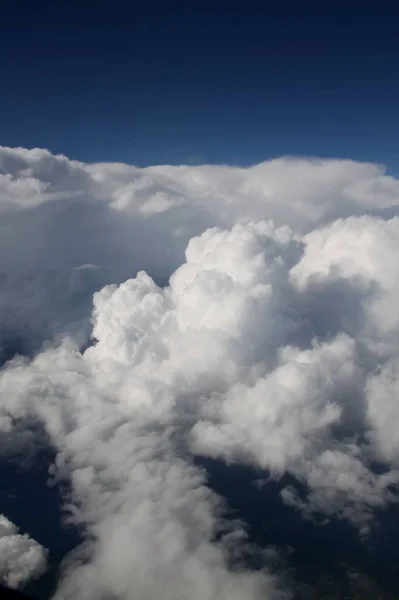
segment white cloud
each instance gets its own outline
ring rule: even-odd
[[[3,515],[0,515],[0,582],[12,588],[19,588],[30,579],[39,577],[46,570],[46,550],[34,540],[25,534],[20,534],[17,527]]]
[[[292,276],[297,285],[302,289],[312,280],[326,281],[339,278],[355,282],[364,290],[365,295],[364,304],[365,318],[362,326],[369,328],[365,334],[381,342],[388,342],[391,333],[398,330],[399,321],[395,306],[399,291],[399,266],[394,258],[399,250],[399,217],[386,220],[364,216],[356,218],[341,219],[326,227],[315,230],[304,237],[306,248],[304,257],[292,271]]]
[[[399,433],[396,424],[398,423],[399,413],[398,392],[399,394],[399,360],[397,356],[385,364],[382,368],[369,376],[366,387],[367,409],[367,416],[371,429],[370,436],[376,447],[376,452],[378,457],[399,466]]]
[[[273,219],[276,225],[289,225],[299,234],[310,232],[320,224],[332,222],[335,218],[367,213],[386,216],[398,213],[398,183],[376,165],[342,161],[287,159],[274,160],[249,168],[208,166],[154,167],[142,169],[122,164],[85,164],[41,150],[0,148],[0,277],[3,292],[0,299],[2,313],[1,336],[6,339],[17,331],[20,339],[30,347],[69,329],[75,336],[81,326],[87,331],[87,303],[83,296],[69,298],[71,272],[85,263],[98,266],[98,286],[113,282],[120,283],[143,269],[163,285],[184,259],[184,251],[189,240],[210,227],[230,228],[240,221]],[[87,300],[93,292],[90,277],[87,283]]]
[[[375,509],[397,500],[391,488],[398,480],[399,444],[394,426],[398,352],[397,274],[399,184],[376,165],[343,161],[279,159],[246,169],[210,166],[138,168],[120,164],[83,164],[39,150],[0,150],[0,205],[3,218],[0,227],[0,269],[3,283],[0,304],[3,315],[0,337],[6,341],[17,337],[34,358],[14,358],[0,372],[0,427],[4,438],[11,441],[14,429],[21,444],[21,430],[40,420],[58,453],[53,476],[70,479],[72,517],[84,525],[88,540],[67,562],[57,597],[91,599],[99,595],[138,600],[170,599],[253,598],[279,596],[279,584],[266,571],[251,572],[231,559],[248,545],[241,524],[224,522],[222,502],[206,487],[206,474],[193,465],[193,452],[254,465],[278,475],[289,472],[308,487],[305,499],[292,489],[283,490],[283,499],[310,517],[315,511],[350,520],[365,531]],[[82,354],[78,351],[91,328],[96,343]],[[376,474],[369,465],[381,458],[387,461],[385,474]]]
[[[38,356],[30,365],[16,364],[4,372],[1,385],[6,401],[6,409],[13,418],[27,418],[33,414],[40,417],[59,452],[57,460],[57,477],[70,477],[73,489],[72,501],[76,503],[75,518],[86,524],[87,535],[94,540],[88,545],[91,561],[80,564],[79,557],[73,558],[58,592],[58,598],[91,598],[100,593],[121,598],[155,598],[161,591],[164,598],[185,598],[189,589],[192,596],[199,599],[224,598],[257,598],[262,595],[277,597],[272,578],[265,573],[250,573],[228,570],[229,533],[235,536],[237,548],[241,543],[245,549],[245,535],[236,527],[228,527],[223,538],[217,543],[211,541],[223,526],[219,501],[205,486],[204,475],[183,456],[177,454],[173,440],[176,418],[170,393],[155,376],[153,384],[147,371],[140,372],[140,358],[132,354],[127,364],[106,354],[109,348],[104,339],[104,347],[94,348],[83,358],[68,345],[57,350],[50,350]]]
[[[318,347],[303,351],[286,347],[282,350],[276,367],[264,377],[259,378],[252,386],[241,382],[230,388],[227,394],[221,397],[212,397],[206,411],[214,415],[214,422],[199,421],[194,428],[195,447],[202,452],[216,456],[224,456],[230,460],[249,460],[273,472],[282,473],[288,470],[300,472],[309,460],[326,444],[325,435],[333,425],[341,421],[342,410],[338,403],[339,396],[347,393],[347,388],[355,378],[354,351],[352,339],[342,337]]]

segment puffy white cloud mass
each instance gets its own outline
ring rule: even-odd
[[[0,448],[41,423],[58,454],[52,470],[53,478],[71,482],[70,513],[86,532],[85,542],[67,558],[56,598],[118,598],[127,600],[250,599],[286,597],[280,583],[267,569],[250,571],[243,558],[249,547],[244,524],[226,520],[224,502],[208,489],[206,473],[193,463],[196,454],[256,466],[276,477],[288,473],[308,489],[305,498],[293,486],[282,490],[282,499],[311,518],[314,512],[349,520],[365,533],[375,511],[397,501],[396,485],[399,481],[398,391],[399,387],[399,261],[399,182],[377,165],[348,161],[284,158],[245,168],[222,166],[161,166],[142,169],[122,164],[83,164],[45,151],[3,148],[0,152],[0,213],[1,337],[4,361],[17,350],[24,352],[5,363],[0,373]]]
[[[46,551],[42,546],[25,534],[20,534],[17,527],[3,515],[0,515],[0,582],[14,588],[18,588],[32,578],[38,577],[46,570]]]

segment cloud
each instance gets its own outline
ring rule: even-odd
[[[399,437],[397,429],[394,425],[399,415],[398,399],[399,383],[399,361],[397,356],[390,360],[381,368],[369,375],[366,387],[367,411],[367,418],[370,425],[370,437],[375,446],[377,456],[381,459],[399,465]]]
[[[18,361],[3,372],[2,386],[6,399],[6,409],[13,419],[27,419],[34,415],[40,418],[57,449],[56,476],[70,478],[73,490],[74,518],[86,526],[87,542],[80,555],[72,556],[57,595],[61,598],[91,598],[99,594],[121,598],[154,598],[161,592],[165,598],[185,598],[188,589],[194,598],[257,598],[264,594],[279,598],[272,577],[264,573],[248,573],[237,567],[232,570],[228,568],[228,548],[234,541],[235,549],[246,544],[245,535],[241,528],[223,522],[221,502],[205,487],[205,475],[190,463],[189,459],[177,454],[173,440],[175,418],[172,398],[159,382],[152,383],[148,373],[140,374],[140,361],[133,354],[129,362],[116,360],[106,352],[112,350],[112,343],[108,348],[105,337],[105,348],[95,347],[83,357],[69,345],[42,353],[29,365]],[[129,389],[129,370],[137,386]]]
[[[37,578],[46,570],[46,558],[47,552],[40,544],[25,534],[20,534],[17,527],[3,515],[0,515],[0,582],[12,588],[19,588],[32,578]]]
[[[37,350],[41,343],[68,331],[78,338],[80,330],[89,331],[88,305],[93,292],[93,272],[80,272],[82,294],[77,297],[70,288],[77,268],[87,264],[97,267],[97,287],[110,283],[121,283],[143,269],[160,284],[166,284],[170,275],[184,260],[184,251],[191,238],[214,226],[229,229],[237,223],[272,219],[277,226],[288,225],[298,234],[309,233],[322,224],[329,223],[336,219],[365,213],[383,216],[396,214],[398,207],[398,181],[384,174],[383,167],[351,161],[281,158],[248,168],[209,166],[161,166],[142,169],[123,164],[84,164],[40,149],[0,148],[0,273],[1,289],[0,307],[3,315],[0,333],[3,341],[3,359],[10,355],[16,334],[27,353]]]
[[[226,520],[226,506],[207,486],[207,473],[194,464],[198,454],[254,466],[276,477],[289,473],[306,489],[284,488],[281,498],[310,518],[316,513],[349,520],[365,533],[375,511],[397,501],[399,443],[394,426],[398,380],[397,255],[399,247],[399,183],[378,166],[347,161],[280,159],[243,169],[224,166],[160,166],[143,169],[121,164],[84,164],[40,150],[6,149],[0,150],[0,256],[3,359],[21,351],[0,370],[0,432],[4,443],[21,447],[41,423],[57,453],[51,476],[71,482],[70,517],[85,528],[85,542],[67,559],[57,593],[58,598],[116,597],[128,600],[180,599],[285,597],[284,584],[269,573],[267,561],[261,571],[250,570],[244,559],[251,546],[242,523]]]

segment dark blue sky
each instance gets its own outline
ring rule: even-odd
[[[0,143],[7,145],[42,146],[81,160],[118,160],[141,164],[195,162],[203,161],[245,164],[284,154],[349,157],[386,163],[395,173],[399,166],[399,9],[388,12],[382,4],[374,5],[373,12],[362,9],[329,7],[319,2],[318,12],[303,3],[285,3],[281,9],[269,9],[269,2],[215,2],[216,8],[205,2],[168,2],[143,4],[84,2],[74,10],[72,2],[32,2],[11,4],[3,10],[0,28]]]

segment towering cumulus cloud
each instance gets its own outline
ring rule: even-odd
[[[82,164],[44,151],[2,148],[0,155],[0,205],[1,347],[4,365],[0,373],[0,451],[24,430],[37,432],[40,423],[57,454],[51,474],[70,483],[69,507],[73,519],[84,528],[85,542],[68,556],[55,597],[61,599],[184,600],[286,598],[285,585],[264,567],[251,570],[245,558],[253,549],[243,523],[227,520],[225,503],[207,487],[207,475],[194,461],[198,455],[254,466],[275,478],[288,473],[303,491],[293,485],[282,490],[283,501],[298,508],[308,519],[315,513],[348,520],[366,534],[375,511],[397,501],[396,486],[399,481],[399,438],[397,430],[399,377],[399,319],[396,307],[399,296],[399,182],[375,165],[343,161],[280,159],[244,169],[214,166],[137,168],[120,164]]]
[[[18,588],[30,579],[41,575],[44,571],[46,567],[46,551],[36,541],[31,539],[27,534],[23,535],[19,533],[18,528],[3,515],[0,515],[0,582],[14,588]]]

